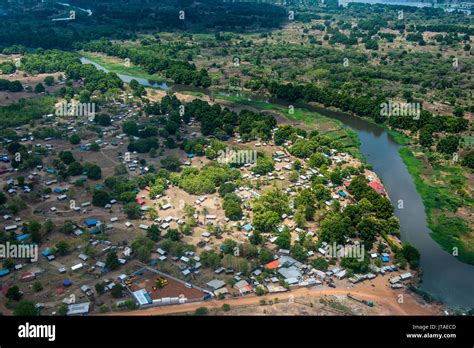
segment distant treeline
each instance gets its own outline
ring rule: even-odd
[[[3,48],[15,45],[21,45],[34,48],[41,47],[47,49],[72,49],[74,43],[83,42],[105,38],[119,40],[135,39],[137,33],[164,30],[168,31],[183,30],[194,32],[206,32],[218,30],[243,32],[252,28],[257,29],[268,29],[277,27],[287,19],[287,11],[282,7],[269,4],[252,2],[234,2],[219,0],[202,0],[198,2],[185,0],[132,0],[122,1],[112,0],[90,1],[74,1],[73,5],[92,10],[93,14],[90,16],[82,11],[76,11],[76,19],[69,21],[52,21],[53,18],[63,18],[69,16],[69,9],[57,4],[37,1],[31,2],[10,2],[2,5],[11,15],[2,18],[0,25],[0,52]],[[182,10],[184,18],[179,16]]]

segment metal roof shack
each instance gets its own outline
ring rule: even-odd
[[[150,296],[145,289],[143,289],[133,292],[133,294],[135,298],[138,302],[140,306],[151,304],[153,303],[153,302]]]
[[[89,311],[90,306],[90,302],[85,302],[87,303],[73,304],[69,305],[67,315],[83,315],[88,313]]]
[[[298,269],[292,266],[293,267],[285,268],[286,267],[278,269],[278,273],[281,275],[286,279],[296,278],[297,279],[302,277],[302,276]]]
[[[413,275],[409,272],[407,272],[400,275],[401,280],[406,280],[411,278],[412,276]]]
[[[389,278],[389,282],[392,284],[395,284],[399,282],[401,279],[401,277],[399,276],[395,276],[397,277],[394,277],[390,279]]]
[[[21,274],[21,281],[25,282],[30,281],[35,279],[36,277],[35,273],[31,272],[26,272]]]
[[[224,281],[216,279],[215,279],[205,284],[210,288],[211,288],[215,290],[219,289],[225,286],[226,283]]]
[[[253,290],[252,286],[245,280],[240,280],[240,281],[234,284],[234,288],[238,290],[242,294],[244,294],[252,292]]]

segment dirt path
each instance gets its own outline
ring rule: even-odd
[[[149,308],[135,311],[110,313],[106,315],[133,316],[147,316],[194,312],[197,308],[206,307],[209,309],[220,309],[225,302],[233,307],[255,305],[259,305],[261,300],[273,300],[277,298],[284,300],[288,299],[289,295],[293,295],[294,298],[305,297],[319,298],[328,295],[346,295],[350,292],[353,295],[365,300],[373,301],[375,305],[384,308],[391,315],[440,315],[434,308],[421,307],[411,295],[403,293],[404,303],[399,303],[397,300],[399,294],[394,293],[392,297],[387,297],[384,291],[374,291],[372,294],[365,291],[356,291],[344,289],[329,289],[299,288],[286,293],[273,294],[262,296],[251,295],[223,300],[215,300],[204,302],[200,302]]]
[[[100,153],[107,159],[109,160],[116,165],[122,164],[119,161],[109,156],[106,152],[101,149]]]

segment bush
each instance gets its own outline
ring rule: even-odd
[[[111,292],[112,297],[117,298],[118,298],[122,297],[123,287],[121,284],[117,284],[112,287]]]
[[[137,308],[137,305],[135,301],[133,300],[126,300],[125,302],[125,306],[128,308],[126,309],[133,310]]]
[[[101,207],[105,207],[110,201],[110,196],[107,191],[101,190],[96,190],[95,192],[94,190],[92,204],[95,206]]]
[[[68,312],[68,307],[67,305],[63,303],[63,305],[62,303],[58,309],[58,315],[62,316],[66,316]]]
[[[9,288],[6,294],[6,297],[11,300],[18,301],[21,299],[22,295],[22,294],[18,286],[13,286]]]
[[[34,302],[27,300],[23,300],[18,303],[14,310],[14,315],[17,316],[36,316],[38,315],[38,311],[36,307]]]
[[[313,260],[312,265],[315,269],[320,270],[326,272],[328,269],[329,264],[327,260],[321,257],[317,258],[318,259]]]
[[[195,315],[198,316],[208,315],[209,313],[209,312],[208,308],[204,307],[200,307],[195,310]]]
[[[42,286],[41,282],[37,281],[33,283],[32,287],[35,292],[41,292],[39,291],[43,290],[43,286]]]

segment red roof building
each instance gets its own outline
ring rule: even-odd
[[[144,205],[146,203],[145,200],[144,200],[140,198],[136,198],[136,202],[140,205]]]
[[[382,195],[386,195],[385,191],[383,186],[378,182],[377,182],[374,181],[369,183],[369,186],[373,188],[378,194]]]
[[[35,279],[36,277],[35,273],[30,272],[26,272],[21,274],[21,281],[29,281]]]
[[[280,262],[278,260],[274,260],[276,261],[273,261],[265,265],[265,268],[269,270],[270,270],[278,269],[280,266]]]

